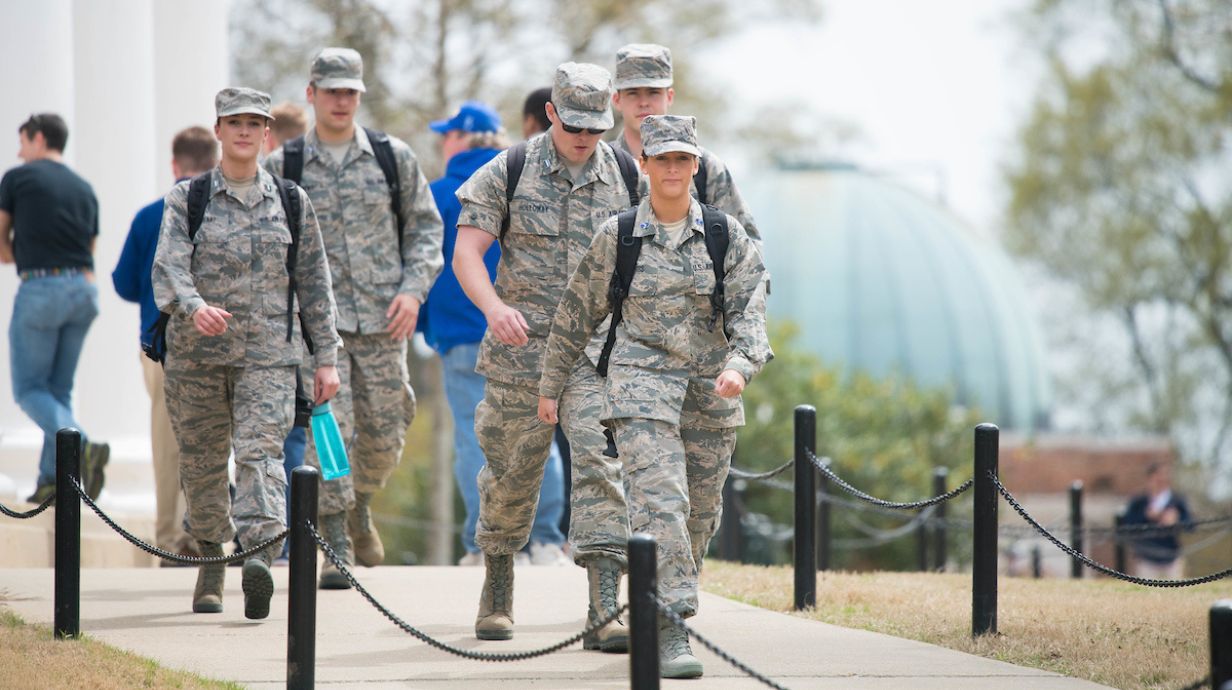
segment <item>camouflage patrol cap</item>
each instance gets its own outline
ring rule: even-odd
[[[274,119],[270,112],[271,100],[269,94],[253,89],[242,87],[228,87],[218,92],[215,99],[216,117],[220,118],[240,114],[253,114],[262,116],[270,120]]]
[[[617,53],[615,85],[616,90],[643,87],[654,87],[663,88],[672,86],[673,79],[671,51],[666,47],[655,44],[628,44],[619,49]]]
[[[361,93],[366,91],[363,81],[363,63],[361,55],[355,50],[347,48],[327,47],[318,52],[312,61],[310,82],[318,88],[327,89],[353,89]]]
[[[563,123],[571,126],[592,129],[610,129],[615,122],[610,109],[610,102],[613,91],[611,76],[608,71],[594,64],[567,62],[557,68],[552,89],[551,103]]]
[[[692,116],[664,115],[651,115],[644,118],[640,126],[640,130],[644,155],[648,157],[670,152],[684,152],[696,156],[700,156],[696,135],[696,118]]]

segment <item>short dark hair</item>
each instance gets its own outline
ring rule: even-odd
[[[64,119],[55,113],[39,113],[32,115],[23,123],[19,127],[19,132],[25,135],[27,139],[33,140],[37,133],[42,133],[48,149],[63,152],[67,143],[68,129]]]
[[[193,126],[180,131],[174,138],[172,144],[173,159],[185,172],[202,172],[212,169],[217,163],[218,158],[216,141],[214,135],[206,128],[199,126]]]
[[[551,123],[546,114],[545,105],[551,101],[552,87],[542,87],[531,92],[527,97],[524,103],[523,110],[523,119],[527,116],[533,116],[540,126],[543,132],[550,128]]]

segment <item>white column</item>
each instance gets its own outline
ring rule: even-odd
[[[213,98],[217,92],[229,85],[230,66],[228,31],[229,1],[203,2],[155,2],[153,9],[154,26],[155,146],[154,167],[160,189],[170,188],[172,180],[170,165],[170,145],[175,134],[186,127],[197,125],[213,128],[214,116]]]
[[[73,7],[76,127],[69,140],[77,142],[76,171],[92,184],[100,206],[100,233],[95,255],[101,310],[88,335],[75,382],[78,419],[87,434],[105,441],[147,436],[149,427],[148,404],[139,363],[139,309],[117,297],[110,280],[134,214],[156,196],[155,172],[149,163],[153,159],[154,101],[152,0],[76,0]]]

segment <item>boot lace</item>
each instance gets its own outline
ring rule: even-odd
[[[681,628],[674,625],[669,625],[659,629],[662,652],[661,659],[671,660],[683,655],[692,655],[687,632]]]
[[[490,585],[489,589],[491,593],[493,611],[509,612],[508,597],[511,590],[511,583],[509,577],[511,573],[511,562],[512,556],[504,555],[502,556],[488,556],[486,560]]]

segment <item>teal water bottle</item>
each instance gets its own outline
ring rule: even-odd
[[[333,480],[349,474],[350,469],[345,446],[339,427],[332,413],[330,403],[326,402],[313,408],[311,419],[311,430],[322,475],[325,480]]]

